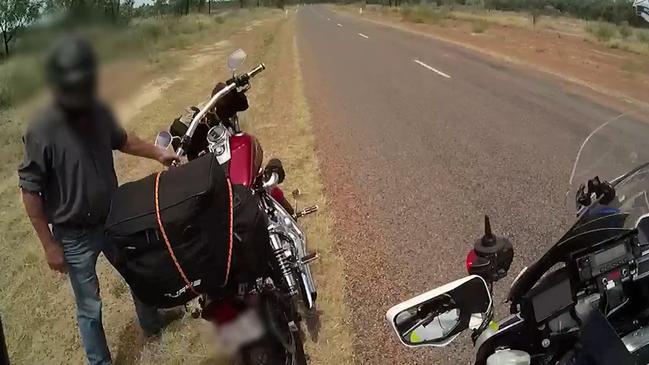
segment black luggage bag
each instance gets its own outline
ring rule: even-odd
[[[147,304],[161,308],[166,308],[181,305],[201,294],[217,295],[231,280],[233,275],[249,277],[259,274],[261,260],[266,260],[270,251],[265,216],[260,210],[255,197],[246,187],[233,187],[212,154],[207,154],[181,166],[120,186],[113,199],[106,225],[106,233],[110,242],[116,246],[117,255],[112,262],[125,279],[138,299]],[[157,195],[161,230],[156,209],[156,181],[159,177]]]

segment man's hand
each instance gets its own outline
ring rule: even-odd
[[[160,153],[157,159],[160,163],[166,166],[170,166],[173,162],[178,161],[179,161],[179,157],[177,156],[175,152],[157,147],[160,151]]]
[[[59,272],[63,274],[67,272],[67,268],[62,247],[56,242],[52,242],[52,243],[45,245],[44,244],[46,260],[50,268],[54,271]]]
[[[178,156],[172,151],[161,148],[150,143],[145,142],[133,134],[128,134],[125,142],[120,149],[122,152],[133,155],[147,158],[154,159],[166,166],[170,165],[175,161],[179,160]]]
[[[43,247],[48,265],[53,270],[63,273],[67,272],[67,269],[62,248],[60,244],[53,237],[48,225],[48,221],[46,216],[42,198],[39,193],[21,190],[24,204],[27,213],[38,237]]]

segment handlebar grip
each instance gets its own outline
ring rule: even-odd
[[[251,78],[255,76],[266,68],[264,64],[262,63],[259,64],[259,65],[248,73],[248,77]]]

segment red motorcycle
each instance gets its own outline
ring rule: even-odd
[[[237,75],[236,70],[246,58],[244,50],[237,50],[228,57],[228,66],[233,72],[232,78],[216,87],[210,100],[192,109],[191,113],[175,120],[168,131],[160,132],[156,138],[156,145],[167,148],[171,145],[179,156],[190,160],[210,152],[225,170],[232,183],[246,186],[257,196],[261,210],[265,213],[268,223],[269,243],[275,260],[271,264],[273,274],[268,277],[258,278],[255,284],[239,283],[234,290],[218,298],[201,297],[192,315],[196,317],[200,316],[216,324],[225,347],[237,352],[243,357],[244,362],[251,364],[306,364],[301,338],[299,302],[307,311],[314,310],[317,292],[308,264],[317,258],[317,254],[307,252],[305,235],[297,224],[298,218],[317,211],[317,206],[312,206],[296,213],[279,186],[284,179],[285,173],[280,160],[272,159],[262,168],[263,150],[255,137],[241,130],[237,113],[249,108],[245,93],[250,87],[250,80],[266,68],[262,63],[249,72]],[[300,191],[295,191],[293,195],[296,199]]]

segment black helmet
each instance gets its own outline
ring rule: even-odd
[[[58,103],[65,108],[74,111],[86,109],[94,102],[95,98],[97,82],[97,59],[93,48],[86,39],[75,36],[67,36],[57,42],[51,51],[47,60],[47,79],[54,92],[55,97]]]

